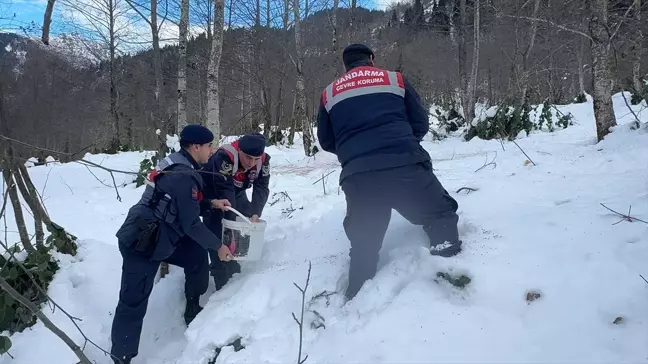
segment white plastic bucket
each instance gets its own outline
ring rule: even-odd
[[[264,243],[264,234],[267,223],[261,219],[257,222],[251,224],[240,217],[236,217],[236,221],[225,219],[222,220],[223,231],[222,236],[222,243],[231,246],[234,242],[236,247],[232,255],[234,260],[245,261],[255,261],[260,260],[262,254]]]

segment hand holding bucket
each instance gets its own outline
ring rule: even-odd
[[[251,225],[253,225],[253,223],[246,217],[238,211],[230,206],[226,206],[225,209],[233,212],[240,217],[245,221]],[[237,247],[236,240],[234,235],[232,235],[232,237],[230,245],[228,245],[228,249],[229,248],[231,253],[234,254],[236,251]]]

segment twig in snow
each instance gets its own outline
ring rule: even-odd
[[[477,188],[465,187],[466,186],[462,187],[457,190],[456,189],[456,193],[458,193],[464,190],[468,191],[467,193],[478,191],[478,189]]]
[[[637,129],[640,125],[640,120],[637,114],[635,113],[627,99],[625,95],[625,92],[621,92],[624,102],[630,112],[631,112],[635,119],[635,123],[637,127]]]
[[[302,288],[294,282],[293,283],[297,289],[301,292],[302,296],[301,313],[301,317],[299,321],[294,313],[292,313],[292,317],[297,324],[299,328],[299,348],[297,364],[303,364],[307,360],[308,356],[307,354],[302,360],[303,331],[303,327],[305,307],[305,298],[309,283],[310,279],[311,269],[312,265],[310,260],[309,265],[306,282],[305,286]]]
[[[107,184],[98,178],[90,169],[88,165],[85,165],[85,166],[88,170],[95,178],[99,182],[103,185],[109,188],[114,188],[117,196],[117,200],[120,202],[122,201],[121,197],[118,191],[116,183],[114,176],[114,175],[111,171],[110,174],[111,175],[113,182],[113,186],[111,186]]]
[[[647,279],[642,276],[644,275],[639,274],[642,279],[648,284],[648,280],[645,280]]]
[[[497,152],[495,152],[495,156],[491,162],[488,162],[488,156],[487,154],[486,159],[483,166],[474,171],[475,173],[483,169],[488,166],[491,166],[492,164],[493,168],[491,169],[495,169],[497,166],[495,160],[497,156]]]
[[[40,194],[41,201],[43,200],[44,192],[47,186],[49,179],[50,174],[53,169],[54,168],[50,168],[46,176],[46,179]],[[44,203],[43,206],[45,209]]]
[[[323,177],[319,179],[313,183],[313,185],[318,182],[321,181],[322,181],[323,191],[324,195],[326,195],[326,187],[325,183],[326,177],[333,173],[336,170],[334,170],[322,176]]]
[[[634,222],[632,221],[637,221],[642,222],[646,224],[648,224],[648,222],[631,216],[631,204],[629,207],[628,215],[620,213],[606,206],[602,203],[599,204],[603,206],[603,207],[612,212],[622,217],[621,220],[620,220],[613,224],[614,225],[618,224],[623,221]]]
[[[537,166],[532,160],[526,153],[519,145],[515,140],[511,140],[522,152],[527,158],[534,166]]]
[[[312,183],[312,185],[314,185],[319,182],[323,180],[327,177],[334,172],[336,171],[334,170],[330,172],[325,175],[324,175],[319,179]]]
[[[74,193],[72,189],[63,179],[60,175],[59,176],[61,180],[68,188],[72,194],[73,196],[74,194]]]

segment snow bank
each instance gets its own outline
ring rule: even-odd
[[[535,133],[517,141],[533,163],[513,143],[452,138],[439,142],[427,137],[423,144],[433,157],[436,176],[459,202],[460,232],[466,249],[454,258],[431,257],[425,250],[426,235],[395,212],[383,244],[377,277],[367,283],[355,299],[343,306],[339,292],[343,289],[348,262],[348,243],[342,225],[345,212],[344,194],[337,186],[340,168],[334,156],[323,152],[312,158],[304,157],[301,145],[267,148],[272,157],[271,194],[263,216],[268,222],[263,260],[245,264],[224,289],[214,294],[213,285],[202,298],[205,308],[188,329],[183,325],[183,271],[172,265],[170,275],[156,284],[151,297],[138,356],[133,363],[208,363],[217,349],[241,337],[242,351],[226,345],[215,363],[262,362],[296,362],[300,335],[291,313],[299,315],[302,297],[293,283],[304,286],[309,261],[312,267],[304,326],[303,351],[311,362],[524,362],[648,363],[648,286],[638,275],[647,276],[648,224],[624,222],[599,204],[624,212],[632,205],[632,215],[648,221],[648,130],[632,130],[623,99],[613,99],[620,125],[603,142],[597,144],[591,104],[560,105],[559,110],[575,114],[575,125],[554,133]],[[135,188],[130,175],[115,175],[122,202],[118,201],[108,173],[72,163],[32,167],[30,172],[52,218],[82,240],[78,257],[60,256],[62,266],[48,293],[73,315],[82,319],[78,324],[99,346],[109,349],[110,328],[119,287],[121,261],[114,234],[143,188]],[[13,336],[12,358],[0,356],[0,363],[73,363],[73,354],[39,323],[31,329]],[[87,159],[118,169],[136,171],[145,153],[120,153],[116,155],[86,155]],[[84,343],[70,322],[58,311],[45,312],[80,344]],[[468,275],[472,280],[463,290],[438,277],[439,272]],[[98,349],[88,346],[85,352],[99,364],[111,363]],[[531,303],[525,299],[530,290],[542,295]],[[648,121],[648,112],[636,107],[643,121]],[[454,192],[463,187],[474,188],[476,192]],[[17,234],[9,232],[10,241],[17,241]],[[613,323],[618,316],[624,318],[620,324]]]

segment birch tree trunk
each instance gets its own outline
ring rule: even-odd
[[[520,105],[524,105],[528,101],[529,75],[529,58],[532,50],[535,44],[535,40],[538,26],[536,21],[531,21],[531,27],[529,37],[529,42],[522,56],[522,62],[521,81],[520,79],[521,87],[521,95],[520,93],[521,100]],[[539,10],[540,0],[534,0],[533,12],[532,17],[534,20],[537,16]]]
[[[187,59],[187,45],[189,13],[189,0],[181,0],[181,9],[179,27],[179,40],[178,53],[179,51],[177,86],[178,90],[177,99],[177,134],[187,125],[187,85],[186,81]]]
[[[116,0],[108,0],[107,2],[108,8],[109,42],[108,46],[110,59],[109,58],[110,96],[110,106],[111,122],[112,140],[110,144],[110,148],[113,152],[117,152],[121,144],[119,121],[117,85],[115,72],[116,52],[116,26],[115,22],[117,17]]]
[[[579,49],[577,57],[578,65],[578,72],[579,92],[580,96],[585,94],[585,73],[584,60],[585,54],[586,38],[582,37],[581,36]]]
[[[459,0],[460,23],[458,29],[458,58],[459,88],[461,91],[461,104],[463,111],[463,115],[466,123],[470,124],[472,120],[469,113],[469,102],[467,92],[468,87],[467,64],[466,39],[467,23],[466,4],[466,0]]]
[[[643,36],[641,20],[641,8],[642,4],[641,0],[634,0],[634,12],[635,24],[637,31],[635,39],[634,51],[633,70],[632,74],[633,86],[635,88],[635,92],[641,93],[643,90],[643,86],[641,80],[641,62],[643,55],[644,51],[643,46]],[[648,99],[648,95],[644,96]]]
[[[480,47],[480,0],[474,0],[474,25],[473,29],[474,35],[473,56],[471,73],[467,93],[468,104],[467,105],[468,114],[470,117],[470,122],[475,116],[475,100],[478,70]]]
[[[306,102],[305,87],[303,69],[304,58],[303,45],[303,38],[301,26],[300,9],[299,0],[293,0],[295,44],[296,52],[296,56],[295,64],[297,73],[296,90],[296,96],[294,112],[295,125],[301,125],[304,151],[307,156],[313,155],[313,151],[312,147],[313,137],[310,120],[309,122],[306,111]]]
[[[611,43],[610,34],[608,31],[608,0],[589,0],[591,8],[593,13],[590,24],[590,31],[592,39],[591,43],[593,63],[593,91],[594,109],[597,131],[597,138],[600,142],[606,135],[610,133],[610,128],[617,125],[613,109],[612,98],[612,86],[611,79],[612,73],[610,67],[610,53]]]
[[[337,56],[338,50],[338,35],[337,16],[339,5],[339,0],[333,0],[333,7],[331,11],[330,22],[331,29],[332,33],[332,53]],[[336,66],[336,70],[343,70],[343,66]],[[338,71],[336,75],[342,74]]]
[[[210,57],[208,69],[208,86],[207,127],[214,135],[216,143],[219,143],[221,134],[220,125],[220,104],[219,81],[219,72],[222,50],[224,19],[224,0],[214,0],[214,27],[210,53]]]

